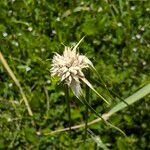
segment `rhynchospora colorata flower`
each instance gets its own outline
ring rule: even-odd
[[[60,79],[60,81],[64,81],[72,90],[76,97],[80,96],[82,93],[82,92],[80,84],[81,84],[80,81],[82,81],[85,83],[95,92],[104,100],[104,99],[93,87],[88,81],[85,77],[84,72],[83,74],[83,69],[89,68],[90,67],[95,69],[92,63],[86,56],[82,55],[81,56],[77,50],[77,49],[79,45],[83,39],[83,38],[73,47],[69,47],[65,46],[65,49],[62,56],[57,53],[56,52],[52,60],[52,67],[50,71],[51,71],[51,76],[58,76]]]

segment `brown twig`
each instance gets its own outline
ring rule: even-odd
[[[49,133],[45,133],[44,135],[50,135],[62,132],[67,131],[69,131],[71,127],[71,130],[73,130],[85,127],[85,126],[84,122],[83,124],[77,125],[70,127],[69,127],[62,129],[56,130]],[[87,124],[89,126],[101,121],[101,118],[98,118],[92,121]],[[103,114],[102,116],[104,120],[108,120],[108,119],[110,115],[109,113],[107,114]]]

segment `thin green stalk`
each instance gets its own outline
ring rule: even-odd
[[[68,85],[65,85],[65,97],[67,105],[67,109],[69,122],[69,130],[70,132],[71,133],[71,111],[70,102],[69,93],[69,89]],[[70,150],[72,150],[72,141],[71,136],[70,138],[69,142],[70,140],[70,145],[69,146]],[[72,135],[70,134],[70,136]]]
[[[85,98],[84,101],[83,101],[86,106],[99,117],[100,117],[100,119],[106,124],[104,125],[108,125],[113,128],[117,130],[125,136],[127,135],[120,129],[112,124],[106,120],[98,113],[94,110],[86,100]]]
[[[67,110],[68,114],[69,124],[70,132],[71,130],[71,110],[70,105],[69,94],[69,90],[68,85],[65,85],[65,97],[67,105]]]
[[[123,101],[129,107],[129,104],[126,101],[124,101],[124,99],[122,99],[120,96],[118,96],[118,94],[115,93],[113,90],[110,90],[107,88],[107,85],[105,83],[105,81],[102,78],[101,75],[97,72],[97,70],[94,69],[95,72],[95,71],[98,77],[99,77],[99,80],[97,80],[98,82],[102,87],[105,88],[110,95],[112,99],[117,100],[112,97],[111,94],[115,95],[117,98],[119,98],[120,101]],[[100,80],[100,81],[99,81]]]
[[[85,107],[86,107],[85,114],[85,129],[84,142],[86,141],[87,135],[88,122],[88,118],[89,114],[88,116],[89,111],[88,106],[87,108],[87,104]],[[86,85],[86,91],[85,95],[86,93],[85,98],[86,100],[89,104],[90,93],[90,89],[88,85]],[[90,76],[88,71],[87,76],[89,77]]]
[[[83,96],[84,101],[83,99],[83,102],[86,106],[87,107],[100,118],[101,118],[101,119],[105,124],[106,125],[107,125],[107,121],[105,120],[104,119],[101,115],[94,110],[92,106],[90,106],[90,105]]]

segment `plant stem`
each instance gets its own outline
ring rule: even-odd
[[[88,119],[88,115],[89,111],[87,106],[86,105],[85,118],[85,132],[84,141],[86,141],[87,135]],[[90,89],[88,85],[86,85],[86,91],[85,95],[86,93],[85,98],[89,104],[90,90]],[[90,76],[88,71],[87,76],[89,77]]]
[[[69,124],[70,132],[71,130],[71,110],[70,106],[69,93],[69,89],[67,84],[65,87],[65,97],[67,105],[67,110],[68,114]]]
[[[70,140],[70,145],[69,146],[70,150],[72,150],[72,145],[71,132],[71,111],[70,102],[69,93],[69,89],[68,85],[65,85],[65,97],[67,105],[67,109],[69,122],[69,126],[70,136],[69,142]]]

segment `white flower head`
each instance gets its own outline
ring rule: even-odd
[[[52,61],[51,75],[53,76],[57,76],[62,80],[60,81],[65,81],[66,84],[70,87],[71,87],[75,95],[77,96],[82,93],[81,92],[80,80],[84,80],[85,77],[83,72],[82,71],[83,69],[88,68],[91,66],[93,66],[91,61],[85,56],[84,55],[80,55],[78,51],[77,53],[77,48],[80,43],[83,39],[83,38],[73,47],[69,47],[65,46],[65,51],[64,49],[63,55],[58,55],[60,54],[56,53],[55,54]]]
[[[57,76],[59,77],[61,82],[64,81],[72,90],[75,95],[75,96],[79,98],[82,94],[82,92],[80,84],[82,84],[79,82],[83,81],[86,84],[98,95],[106,102],[108,103],[93,87],[90,83],[85,77],[83,71],[85,69],[90,67],[94,70],[96,71],[92,63],[86,56],[82,55],[81,56],[77,50],[77,49],[83,38],[73,47],[68,47],[66,45],[62,56],[57,53],[56,52],[52,60],[52,67],[50,71],[51,71],[51,76]]]

